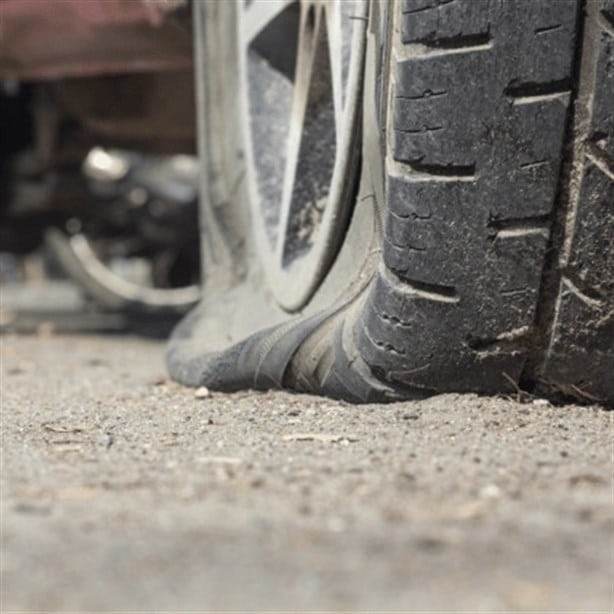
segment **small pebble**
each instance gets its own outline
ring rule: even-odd
[[[547,399],[539,398],[534,400],[533,400],[532,404],[536,406],[548,406],[551,404],[550,403]]]
[[[207,398],[211,396],[211,394],[208,388],[204,386],[202,386],[197,389],[196,390],[194,394],[195,398],[199,399],[203,399]]]
[[[493,484],[489,484],[482,488],[480,492],[480,497],[484,499],[493,499],[498,498],[502,495],[501,490],[497,485]]]

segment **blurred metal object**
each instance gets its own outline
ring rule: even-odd
[[[86,177],[93,180],[107,182],[114,182],[125,178],[130,168],[130,161],[118,151],[108,151],[100,147],[95,147],[88,153],[83,164],[83,171]]]
[[[92,194],[97,198],[98,206],[68,220],[63,228],[51,228],[46,231],[47,242],[66,271],[101,305],[109,309],[157,313],[182,312],[200,298],[200,276],[197,228],[198,164],[196,157],[186,155],[166,156],[153,156],[135,152],[94,147],[87,155],[81,168]]]
[[[64,234],[59,229],[50,229],[47,234],[47,240],[71,277],[85,288],[86,292],[102,306],[112,310],[142,311],[155,313],[182,312],[198,301],[200,297],[200,290],[197,284],[181,287],[156,288],[148,284],[146,276],[137,281],[132,281],[118,266],[108,262],[95,250],[87,236],[81,233],[71,236]],[[130,271],[130,267],[126,267],[124,271]]]
[[[190,2],[179,1],[107,0],[0,0],[0,250],[18,254],[32,253],[46,240],[55,250],[65,269],[102,305],[113,310],[177,313],[198,299],[200,274],[197,204],[198,197],[195,153],[195,119]]]

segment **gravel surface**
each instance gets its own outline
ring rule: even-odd
[[[353,609],[418,611],[612,611],[613,549],[612,413],[596,407],[554,407],[541,399],[523,404],[507,399],[452,394],[404,404],[354,406],[319,398],[281,393],[198,394],[169,382],[164,373],[162,343],[127,337],[38,335],[1,337],[2,469],[2,610],[140,611]]]

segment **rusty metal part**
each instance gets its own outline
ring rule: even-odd
[[[153,3],[134,0],[2,0],[0,26],[0,79],[30,81],[109,74],[120,74],[162,71],[189,70],[192,64],[192,42],[190,26],[169,18],[169,8],[176,8],[176,3]]]
[[[143,0],[144,3],[166,12],[173,12],[179,8],[184,7],[188,4],[188,0]]]
[[[193,74],[191,70],[97,77],[65,80],[52,85],[52,91],[62,115],[76,121],[95,143],[165,153],[193,153],[195,149],[195,138],[196,132],[195,119]]]

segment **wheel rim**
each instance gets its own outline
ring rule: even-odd
[[[200,287],[196,285],[185,286],[178,288],[156,288],[132,282],[118,274],[100,258],[85,235],[78,233],[67,238],[67,244],[78,261],[84,272],[89,276],[90,280],[118,299],[132,305],[140,305],[145,308],[158,309],[171,308],[184,309],[196,303],[200,297]]]
[[[256,237],[256,246],[274,296],[283,309],[294,311],[301,309],[312,296],[334,259],[350,213],[356,184],[360,127],[360,105],[366,29],[366,0],[244,0],[240,6],[239,27],[243,116],[249,197]]]

